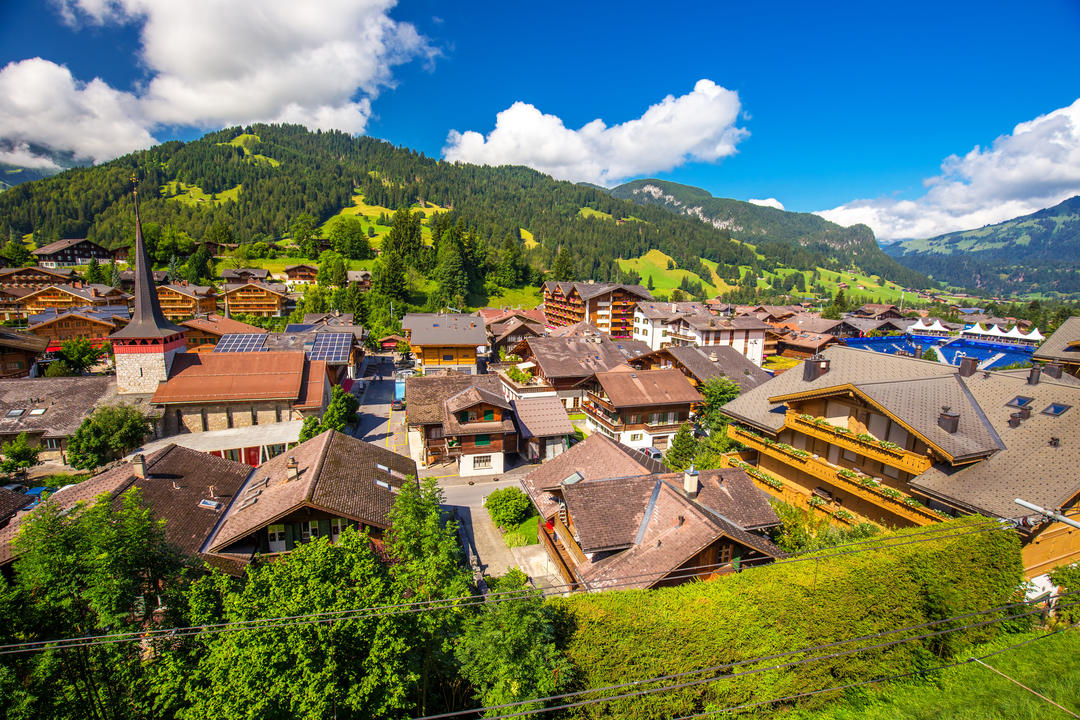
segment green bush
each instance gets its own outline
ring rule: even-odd
[[[1080,565],[1061,566],[1051,571],[1050,578],[1054,584],[1060,586],[1063,593],[1071,593],[1080,592]],[[1074,604],[1077,599],[1072,597],[1064,599],[1065,608],[1059,610],[1058,618],[1069,624],[1080,622],[1080,605]]]
[[[567,653],[578,669],[581,687],[597,687],[703,668],[948,618],[1014,602],[1023,575],[1018,539],[1011,530],[958,534],[902,546],[823,558],[820,562],[797,562],[750,568],[719,580],[650,590],[580,594],[552,601],[569,612],[571,619]],[[999,632],[997,623],[940,636],[933,638],[749,675],[570,710],[570,717],[609,718],[671,718],[768,698],[789,695],[930,667],[971,643],[987,641]],[[968,517],[942,525],[963,529],[984,520]],[[878,637],[837,648],[842,651],[881,643]],[[827,696],[802,700],[810,708],[832,699]],[[917,528],[894,533],[898,537],[921,531]],[[762,667],[783,663],[783,659],[758,663]],[[768,707],[755,717],[772,715]]]
[[[495,525],[501,528],[507,528],[521,523],[528,517],[532,510],[531,502],[526,494],[520,489],[516,487],[509,487],[494,491],[488,495],[485,501],[485,505],[491,518]]]

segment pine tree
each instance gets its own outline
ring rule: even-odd
[[[104,284],[105,280],[104,274],[96,258],[92,258],[87,268],[84,278],[88,284]]]
[[[690,423],[683,423],[673,438],[664,459],[665,464],[670,468],[677,471],[686,469],[691,463],[697,451],[697,442],[693,436]]]
[[[119,288],[121,284],[121,279],[119,267],[114,260],[110,260],[108,268],[108,284],[112,287]]]
[[[437,300],[439,305],[449,305],[460,306],[463,302],[468,290],[467,281],[462,255],[456,242],[448,239],[440,242],[437,264],[432,277],[438,284]]]
[[[183,279],[183,274],[181,264],[177,256],[173,255],[169,260],[167,272],[167,276],[168,282],[173,283]]]
[[[553,279],[557,281],[570,281],[574,279],[575,273],[573,262],[569,252],[565,246],[561,246],[557,253],[550,272]]]
[[[648,277],[647,285],[647,289],[651,291],[655,289],[653,276],[650,274]]]

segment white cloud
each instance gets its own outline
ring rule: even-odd
[[[0,138],[41,144],[99,161],[154,143],[150,131],[161,125],[208,128],[261,121],[298,123],[314,128],[362,133],[371,115],[371,101],[382,88],[393,85],[392,67],[418,56],[434,57],[435,53],[411,24],[394,21],[388,15],[397,0],[261,0],[257,3],[242,3],[231,0],[187,0],[181,3],[153,0],[57,0],[62,18],[71,25],[133,23],[140,25],[140,59],[148,74],[148,81],[133,93],[119,91],[96,79],[82,86],[66,68],[39,58],[14,63],[4,70],[22,103],[22,109],[0,108]],[[54,119],[66,115],[79,128],[58,126]],[[32,72],[46,77],[43,86],[30,81]]]
[[[560,179],[610,185],[629,177],[669,170],[690,160],[712,162],[735,153],[737,143],[749,134],[746,130],[735,126],[741,110],[738,94],[703,78],[697,82],[692,92],[677,98],[670,95],[648,108],[641,117],[609,127],[599,118],[576,130],[568,129],[558,116],[543,113],[531,104],[517,102],[497,115],[495,128],[487,137],[476,131],[450,131],[443,153],[446,160],[489,165],[519,164],[529,166]]]
[[[0,149],[0,164],[8,164],[24,168],[58,170],[62,167],[48,156],[38,155],[33,152],[28,143],[22,142],[17,142],[6,149]]]
[[[1080,103],[1079,99],[1070,105],[1016,126],[1011,133],[1000,136],[987,149],[977,146],[962,157],[954,155],[942,161],[941,174],[924,180],[925,193],[915,200],[900,200],[892,198],[862,199],[817,214],[843,225],[866,223],[883,239],[923,238],[1000,222],[1051,206],[1080,193]]]
[[[780,210],[784,210],[784,206],[780,201],[775,198],[757,199],[752,198],[747,200],[749,203],[761,206],[771,207]]]
[[[117,91],[98,78],[84,84],[75,80],[67,68],[39,58],[10,63],[0,71],[0,96],[6,100],[0,104],[0,137],[16,149],[24,162],[10,162],[28,167],[48,167],[52,160],[32,154],[28,144],[41,145],[56,151],[71,151],[77,158],[103,161],[156,142],[141,121],[137,99],[130,94]]]

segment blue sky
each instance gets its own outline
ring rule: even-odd
[[[227,120],[287,119],[363,132],[441,157],[451,131],[481,133],[447,155],[472,161],[520,162],[575,179],[652,175],[741,199],[777,198],[789,211],[835,210],[833,220],[871,222],[880,235],[907,236],[954,228],[949,225],[996,220],[995,209],[1028,210],[1080,189],[1080,111],[1052,117],[1021,142],[1013,137],[1015,126],[1070,107],[1080,96],[1080,3],[1065,0],[1026,4],[984,2],[832,3],[522,3],[352,2],[371,7],[346,21],[361,29],[393,24],[378,40],[389,48],[373,53],[362,41],[347,50],[353,66],[372,64],[332,88],[325,67],[313,64],[310,83],[299,77],[249,97],[215,81],[214,61],[250,86],[278,82],[279,72],[252,81],[255,66],[229,69],[233,53],[249,55],[247,44],[279,45],[283,57],[334,29],[315,27],[308,37],[279,36],[264,44],[256,30],[246,37],[215,14],[215,0],[198,0],[164,17],[145,0],[68,0],[63,3],[8,3],[0,5],[0,67],[37,57],[70,70],[72,90],[50,65],[0,80],[0,93],[15,95],[56,82],[59,93],[74,93],[90,115],[83,133],[103,135],[94,148],[44,115],[33,123],[0,117],[0,136],[11,145],[25,141],[102,158],[145,140],[188,139]],[[641,135],[656,151],[638,159],[616,133],[582,136],[573,132],[599,117],[609,128],[634,120],[668,96],[689,96],[702,78],[731,93],[703,101],[717,128],[699,128],[697,104],[676,111],[691,128]],[[982,176],[1034,145],[1059,135],[1062,124],[1078,141],[1065,149],[1063,181],[1049,191],[1031,178],[1019,178],[1018,197],[1005,197]],[[529,155],[545,139],[588,157],[589,163]],[[187,69],[182,55],[202,42],[210,68]],[[505,119],[508,137],[491,138],[498,114],[517,103],[532,105]],[[80,95],[92,79],[101,78],[106,111]],[[943,173],[945,158],[969,153],[976,145],[984,149],[968,164]],[[329,86],[291,109],[288,94],[324,82]],[[924,184],[928,177],[967,192],[931,192]],[[273,31],[291,25],[282,8],[266,22]],[[230,3],[254,13],[264,3]],[[677,142],[692,132],[702,132],[701,142]],[[1005,156],[989,149],[998,138]],[[275,57],[257,58],[272,69]]]

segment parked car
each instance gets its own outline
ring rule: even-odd
[[[391,409],[397,411],[401,411],[405,409],[405,401],[402,399],[398,399],[396,398],[392,400]]]
[[[28,490],[28,486],[24,484],[18,483],[11,483],[3,486],[4,489],[19,493],[24,493]]]
[[[645,454],[651,458],[657,460],[662,460],[663,454],[660,450],[654,447],[648,447],[641,449]]]

